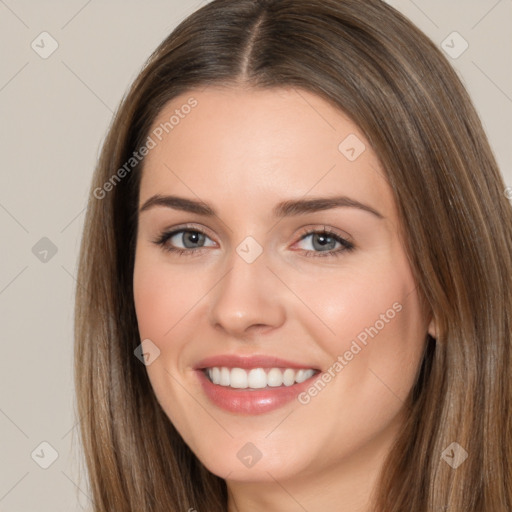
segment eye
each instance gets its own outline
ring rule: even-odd
[[[192,229],[182,228],[170,231],[164,232],[153,242],[162,247],[163,251],[174,253],[180,255],[193,255],[200,252],[204,247],[208,247],[205,243],[206,239],[213,242],[209,246],[215,246],[215,244],[205,232],[196,228]],[[311,237],[312,245],[313,249],[304,249],[303,252],[306,257],[324,257],[331,256],[335,257],[339,256],[343,253],[353,251],[355,248],[354,244],[328,228],[323,226],[324,229],[310,230],[303,234],[303,235],[297,244]],[[182,247],[176,245],[181,243]]]
[[[305,233],[299,241],[301,242],[311,237],[311,240],[313,249],[305,250],[305,256],[310,257],[314,257],[341,256],[342,253],[353,251],[355,248],[354,244],[342,237],[338,234],[326,227],[320,230],[311,230]],[[337,243],[339,248],[335,249],[335,248]]]
[[[162,247],[164,251],[180,254],[188,253],[186,254],[194,253],[201,250],[205,246],[205,240],[210,238],[202,231],[198,229],[182,229],[184,228],[168,232],[164,232],[153,242]],[[182,243],[184,247],[176,247],[176,243]]]

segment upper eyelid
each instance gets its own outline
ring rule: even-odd
[[[180,226],[162,230],[162,234],[166,233],[174,236],[179,233],[185,231],[199,232],[204,234],[213,240],[213,237],[209,235],[210,230],[204,226],[198,227],[195,225],[190,225],[186,224],[188,225]]]

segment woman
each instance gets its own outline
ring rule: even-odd
[[[512,510],[511,383],[506,370],[511,361],[512,261],[512,213],[503,181],[474,107],[455,72],[433,43],[399,13],[380,0],[214,0],[183,21],[152,55],[122,103],[110,129],[93,180],[81,250],[76,305],[76,385],[82,437],[95,511],[246,510],[430,511],[491,512]]]

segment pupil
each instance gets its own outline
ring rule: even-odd
[[[325,235],[320,235],[322,234],[318,235],[317,236],[320,244],[320,248],[325,248],[328,243],[329,245],[329,242],[327,241],[331,240],[331,244],[336,242],[334,240],[331,236]]]
[[[188,232],[186,235],[185,242],[190,241],[191,238],[192,239],[191,242],[192,244],[196,244],[200,241],[202,234],[197,232]],[[187,246],[186,242],[185,245]]]

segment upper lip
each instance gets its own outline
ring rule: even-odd
[[[318,369],[307,363],[299,363],[272,356],[262,355],[243,355],[226,354],[208,357],[200,361],[195,367],[196,370],[202,370],[206,368],[217,367],[240,368],[250,369],[257,368],[281,368],[304,369]]]

